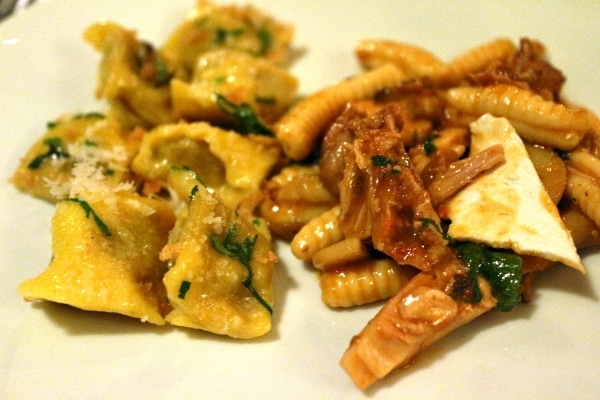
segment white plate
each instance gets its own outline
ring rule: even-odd
[[[395,373],[365,393],[358,391],[337,364],[349,341],[378,309],[374,306],[356,310],[330,311],[320,301],[320,292],[314,272],[293,259],[285,245],[279,248],[283,261],[277,277],[277,301],[273,331],[261,340],[242,342],[190,330],[153,326],[120,316],[85,312],[54,304],[26,304],[15,291],[20,282],[43,271],[50,258],[50,221],[52,206],[19,193],[6,183],[24,152],[44,130],[46,122],[63,113],[99,110],[93,98],[98,54],[81,40],[81,33],[90,23],[106,17],[138,30],[141,36],[159,45],[194,1],[134,0],[57,0],[37,2],[33,7],[0,23],[0,167],[0,398],[7,399],[229,399],[333,398],[422,399],[456,398],[573,399],[596,398],[600,380],[600,308],[597,304],[600,286],[600,256],[589,250],[584,260],[590,271],[587,277],[565,267],[551,270],[539,280],[533,304],[519,306],[508,315],[494,311],[456,332],[426,352],[411,368]],[[497,36],[538,38],[547,44],[552,59],[568,77],[565,92],[570,99],[600,112],[600,28],[600,2],[536,1],[441,2],[401,1],[298,1],[292,6],[280,0],[254,0],[254,4],[297,26],[296,44],[307,51],[292,69],[300,77],[302,92],[308,92],[358,71],[352,50],[360,39],[371,37],[389,38],[420,44],[446,59]]]

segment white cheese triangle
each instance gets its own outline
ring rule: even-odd
[[[486,174],[478,178],[447,202],[447,215],[451,222],[448,233],[454,239],[480,243],[495,248],[513,249],[517,254],[538,256],[549,260],[561,262],[585,273],[585,269],[578,254],[570,234],[563,222],[556,207],[545,190],[528,155],[523,142],[507,119],[486,114],[471,124],[471,154],[476,154],[489,147],[499,143],[504,145],[505,163]]]

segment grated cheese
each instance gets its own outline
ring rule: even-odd
[[[213,226],[215,233],[220,234],[224,231],[225,221],[224,221],[222,216],[215,215],[214,211],[213,213],[210,214],[203,218],[202,222]]]

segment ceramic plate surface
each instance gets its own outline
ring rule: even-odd
[[[87,312],[56,304],[23,302],[16,290],[20,282],[45,270],[51,255],[50,222],[54,207],[20,193],[7,183],[20,158],[45,128],[45,123],[64,113],[100,110],[93,96],[99,55],[81,39],[83,30],[92,23],[104,17],[138,30],[140,36],[159,46],[192,5],[192,0],[38,0],[31,8],[0,23],[0,188],[0,399],[394,399],[596,399],[600,380],[600,304],[600,255],[594,250],[584,252],[584,261],[590,272],[585,276],[567,267],[555,267],[540,277],[532,304],[520,305],[510,313],[491,312],[447,337],[427,351],[409,368],[396,372],[364,393],[356,389],[337,363],[353,335],[359,332],[381,305],[332,312],[322,304],[315,272],[292,257],[286,244],[277,245],[282,261],[276,276],[277,292],[273,332],[255,341],[237,341],[193,330],[154,326],[121,316]],[[359,71],[352,51],[361,38],[388,38],[421,45],[446,60],[484,42],[500,36],[537,38],[546,44],[553,62],[567,75],[565,96],[600,113],[600,2],[592,1],[440,1],[305,1],[255,0],[254,5],[296,26],[296,46],[304,52],[291,69],[301,81],[301,92],[308,93]]]

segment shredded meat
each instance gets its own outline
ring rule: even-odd
[[[427,188],[432,199],[432,203],[437,206],[474,180],[478,176],[482,173],[491,169],[505,162],[503,147],[500,143],[488,148],[477,154],[454,162],[448,165],[446,169],[436,174]]]
[[[320,177],[326,188],[334,195],[339,196],[339,185],[342,178],[349,146],[353,141],[357,131],[364,129],[377,129],[381,124],[385,114],[378,114],[377,111],[385,104],[396,104],[392,117],[395,119],[396,129],[400,133],[404,146],[412,146],[426,139],[436,128],[433,122],[441,119],[444,108],[443,101],[429,83],[421,80],[409,80],[400,83],[392,88],[387,88],[378,93],[373,102],[365,101],[349,104],[324,135],[321,147],[320,168]]]
[[[453,299],[454,294],[468,298],[472,285],[464,279],[466,271],[456,256],[447,248],[448,252],[432,270],[419,273],[381,308],[360,333],[353,337],[348,348],[342,357],[341,365],[359,388],[364,389],[386,376],[393,370],[408,365],[421,352],[454,330],[492,309],[496,304],[490,285],[482,279],[478,279],[483,298],[480,302],[468,302]]]
[[[337,118],[324,136],[321,148],[321,155],[319,163],[320,174],[320,178],[327,190],[336,196],[339,196],[339,184],[343,177],[343,173],[347,155],[349,148],[348,144],[353,142],[356,130],[361,128],[361,123],[364,123],[367,113],[359,107],[352,105],[348,105],[341,115]]]
[[[365,241],[371,241],[374,248],[388,255],[398,263],[412,265],[422,270],[430,270],[446,250],[446,243],[440,231],[440,219],[433,207],[430,197],[416,173],[406,152],[398,128],[398,119],[401,114],[398,104],[390,104],[381,109],[378,113],[365,117],[360,129],[355,131],[355,139],[346,158],[346,165],[340,187],[340,226],[346,238],[358,237]]]
[[[513,56],[504,62],[498,62],[493,64],[486,70],[472,75],[471,77],[475,84],[484,86],[502,83],[511,84],[531,90],[537,93],[547,100],[560,101],[560,92],[565,79],[561,71],[556,68],[549,62],[545,58],[545,47],[539,42],[524,38],[520,42],[520,48]]]

